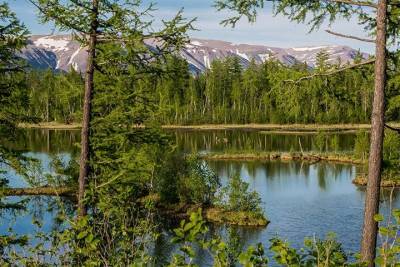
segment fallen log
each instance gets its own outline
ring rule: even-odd
[[[25,188],[5,188],[1,190],[0,191],[0,195],[7,196],[37,196],[41,195],[46,196],[72,196],[76,194],[76,190],[74,188],[68,187],[55,187],[45,186],[47,187]]]

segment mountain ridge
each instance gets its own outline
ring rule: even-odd
[[[190,42],[180,51],[180,56],[186,60],[189,64],[191,71],[196,72],[202,72],[209,68],[214,60],[234,56],[239,58],[241,63],[244,67],[248,66],[252,59],[258,64],[270,59],[276,59],[286,65],[292,65],[296,63],[305,63],[311,68],[315,66],[316,60],[316,56],[319,52],[324,50],[329,53],[329,63],[335,63],[339,61],[342,63],[352,62],[359,51],[348,46],[334,45],[308,46],[301,47],[285,48],[273,47],[264,45],[238,44],[226,41],[209,39],[191,38]],[[84,72],[86,64],[86,49],[83,47],[68,34],[62,35],[30,35],[27,46],[21,51],[21,56],[26,59],[33,68],[44,69],[49,68],[55,70],[69,71],[71,67],[78,71]],[[368,58],[370,54],[362,53],[363,58]]]

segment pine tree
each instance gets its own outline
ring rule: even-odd
[[[24,111],[28,100],[26,93],[26,88],[24,81],[23,71],[26,63],[16,54],[25,46],[28,32],[23,24],[20,23],[15,14],[11,11],[6,3],[4,3],[0,5],[0,122],[0,126],[5,132],[12,130],[16,125],[18,123],[27,119],[25,115],[22,111]]]
[[[78,212],[81,216],[86,214],[86,208],[84,204],[84,196],[86,185],[86,181],[90,175],[90,131],[92,96],[93,95],[95,70],[103,71],[104,64],[117,63],[121,66],[129,64],[146,65],[155,57],[163,57],[165,53],[172,53],[177,50],[171,48],[178,44],[182,43],[184,32],[192,26],[184,21],[180,13],[170,21],[164,22],[164,28],[158,31],[151,30],[150,25],[146,20],[153,9],[153,4],[143,10],[141,1],[119,1],[97,0],[86,0],[68,1],[64,3],[57,0],[31,0],[40,11],[43,22],[52,21],[62,30],[72,30],[82,46],[87,47],[88,54],[85,78],[85,88],[83,106],[83,113],[81,137],[81,151],[78,198]],[[95,60],[101,43],[112,43],[121,47],[127,46],[138,54],[143,54],[136,59],[130,58],[131,62],[115,62],[114,55],[109,53],[102,63]],[[149,49],[146,40],[154,45],[156,49]]]

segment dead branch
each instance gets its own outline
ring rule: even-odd
[[[387,124],[384,125],[384,126],[389,129],[395,131],[400,134],[400,128],[396,128],[391,126]]]
[[[327,33],[341,37],[346,38],[357,40],[365,42],[375,43],[375,40],[371,39],[356,37],[357,36],[347,35],[343,34],[331,31],[332,30],[325,30]]]
[[[38,187],[34,188],[5,188],[0,191],[0,194],[6,196],[33,196],[37,195],[50,196],[71,196],[75,194],[76,190],[70,187]]]
[[[332,2],[347,4],[352,5],[368,7],[375,8],[376,10],[377,6],[377,5],[373,3],[365,1],[359,1],[343,0],[329,0]]]
[[[302,77],[297,80],[293,80],[289,79],[290,80],[284,80],[284,82],[297,83],[301,82],[301,81],[309,79],[320,76],[330,76],[344,71],[350,69],[358,67],[365,65],[371,64],[375,62],[375,59],[373,58],[371,59],[369,59],[360,63],[349,65],[342,68],[336,69],[328,72],[322,73],[315,73],[311,75]]]

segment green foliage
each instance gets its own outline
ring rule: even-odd
[[[330,148],[336,153],[338,152],[340,148],[339,145],[340,145],[339,140],[339,136],[336,134],[331,138],[330,143]]]
[[[192,263],[195,257],[195,252],[192,247],[190,243],[194,243],[196,242],[205,245],[203,235],[208,232],[208,228],[206,227],[205,222],[202,217],[202,212],[200,208],[197,212],[191,213],[189,222],[182,220],[179,228],[174,229],[175,237],[170,240],[174,243],[182,243],[180,250],[182,254],[178,254],[174,255],[171,262],[169,266],[173,267],[174,266],[197,266]]]
[[[19,122],[24,121],[28,119],[24,112],[28,103],[28,98],[26,92],[26,86],[23,72],[25,65],[23,60],[18,55],[21,49],[25,46],[28,32],[25,27],[17,18],[15,13],[11,11],[6,3],[1,3],[0,6],[0,133],[6,136],[10,136],[10,133]]]
[[[206,226],[201,214],[201,208],[197,212],[190,215],[190,221],[186,223],[185,220],[181,221],[180,227],[174,230],[175,236],[171,241],[177,244],[180,244],[180,254],[174,254],[169,266],[198,266],[192,263],[196,259],[196,254],[193,245],[197,245],[202,249],[208,251],[212,256],[214,261],[213,266],[219,267],[228,266],[234,266],[238,261],[245,266],[265,266],[268,261],[264,254],[263,246],[260,243],[256,248],[250,247],[244,252],[238,251],[237,245],[232,245],[232,235],[230,234],[229,242],[225,242],[219,237],[206,238],[206,234],[208,233],[208,229]]]
[[[386,130],[384,139],[383,150],[384,160],[391,161],[400,161],[400,134],[396,132],[390,130]]]
[[[354,156],[357,158],[364,160],[368,159],[369,152],[370,146],[369,141],[369,135],[367,131],[361,130],[359,131],[358,131],[356,136],[354,148]]]
[[[224,10],[230,11],[231,17],[222,21],[223,24],[234,26],[244,15],[250,22],[254,22],[260,9],[264,7],[265,3],[269,2],[273,2],[274,6],[274,14],[277,15],[281,14],[287,17],[292,21],[299,23],[307,23],[310,27],[310,31],[316,30],[326,22],[330,24],[334,23],[338,19],[343,19],[350,20],[352,17],[357,19],[359,24],[363,26],[365,30],[373,36],[376,30],[376,23],[375,12],[370,12],[376,5],[376,1],[362,1],[357,4],[350,1],[314,1],[292,0],[278,1],[256,0],[216,0],[215,5],[219,11]],[[388,3],[388,25],[387,29],[388,35],[388,43],[393,44],[397,42],[400,30],[397,23],[400,9],[396,3]]]
[[[347,262],[347,257],[342,248],[340,243],[336,242],[334,234],[329,234],[325,240],[315,239],[310,239],[306,238],[304,244],[305,244],[305,248],[299,251],[290,247],[288,243],[276,238],[270,240],[271,243],[270,250],[274,252],[274,258],[277,263],[283,266],[344,266]]]
[[[184,203],[203,204],[209,205],[213,203],[215,194],[217,190],[220,186],[219,178],[209,167],[207,163],[203,161],[196,157],[191,157],[187,159],[188,176],[180,176],[178,183],[178,194],[180,201]]]
[[[296,79],[311,73],[307,67],[297,64],[289,68],[276,61],[271,60],[258,65],[253,62],[244,71],[235,57],[212,61],[211,69],[194,76],[190,74],[187,62],[176,57],[168,56],[163,64],[153,64],[151,68],[138,76],[139,70],[132,69],[133,80],[129,83],[125,80],[124,87],[133,83],[142,88],[134,95],[137,104],[141,104],[139,92],[146,94],[147,103],[152,106],[153,111],[152,118],[162,124],[236,123],[366,123],[370,121],[373,83],[371,65],[358,69],[351,69],[326,78],[318,77],[298,83],[284,82],[289,79]],[[32,101],[28,114],[46,121],[48,112],[50,121],[71,122],[79,120],[80,109],[79,98],[83,82],[76,73],[62,74],[53,74],[53,78],[47,78],[50,74],[46,72],[32,72],[28,77],[29,90]],[[400,87],[394,82],[390,82],[387,98],[389,102],[400,94]],[[387,120],[397,120],[397,112],[390,108],[387,113]],[[106,46],[110,51],[103,56],[119,55],[116,48]],[[113,73],[112,69],[117,70],[119,65],[107,65],[111,68],[101,71]],[[55,89],[49,91],[46,82],[57,85]],[[103,79],[103,83],[113,86],[112,80]],[[156,69],[158,74],[165,73],[159,77],[150,71]],[[104,59],[99,54],[98,61],[109,61]],[[124,56],[119,61],[127,60]],[[137,78],[142,81],[136,83]],[[122,81],[117,82],[122,86]]]
[[[169,266],[197,266],[192,263],[196,258],[196,254],[192,246],[197,245],[202,249],[207,251],[213,256],[214,262],[213,266],[233,266],[237,263],[247,267],[258,267],[267,266],[269,260],[265,255],[264,246],[260,243],[255,246],[250,246],[245,250],[240,251],[231,247],[232,243],[224,241],[219,237],[207,237],[208,230],[201,216],[201,209],[196,213],[192,213],[190,217],[190,222],[182,221],[179,228],[175,229],[175,235],[173,242],[181,245],[180,250],[181,254],[175,254]],[[286,242],[278,238],[271,239],[269,249],[273,254],[274,261],[281,266],[347,266],[361,266],[361,264],[348,262],[347,256],[342,249],[341,244],[336,241],[334,234],[329,234],[325,240],[306,238],[304,243],[305,247],[298,250],[293,248]]]
[[[379,234],[382,244],[378,247],[377,252],[377,256],[375,260],[375,263],[380,266],[398,266],[400,259],[400,244],[398,236],[400,229],[400,210],[394,209],[391,216],[385,221],[383,216],[378,214],[374,218],[379,224]]]
[[[72,68],[68,73],[55,73],[51,70],[45,70],[31,71],[27,73],[27,82],[29,85],[29,92],[30,99],[29,112],[30,116],[37,118],[41,121],[47,122],[52,121],[68,124],[75,122],[79,122],[81,117],[81,111],[83,95],[83,76]]]
[[[264,248],[262,244],[258,243],[256,247],[250,245],[247,251],[242,252],[239,256],[239,262],[245,267],[262,267],[267,266],[268,260],[268,259],[264,254]]]
[[[263,213],[261,205],[262,201],[259,195],[256,191],[249,191],[249,184],[241,179],[239,175],[233,175],[229,180],[228,185],[222,188],[219,193],[217,199],[217,205],[223,209],[227,211],[244,212],[251,212],[255,214],[259,214],[261,216]]]
[[[216,191],[220,186],[219,178],[209,167],[207,163],[200,159],[195,154],[187,157],[177,153],[173,153],[165,160],[165,164],[161,165],[159,170],[160,174],[155,186],[155,191],[159,194],[161,202],[172,203],[178,202],[188,204],[200,204],[209,205],[213,203]]]

